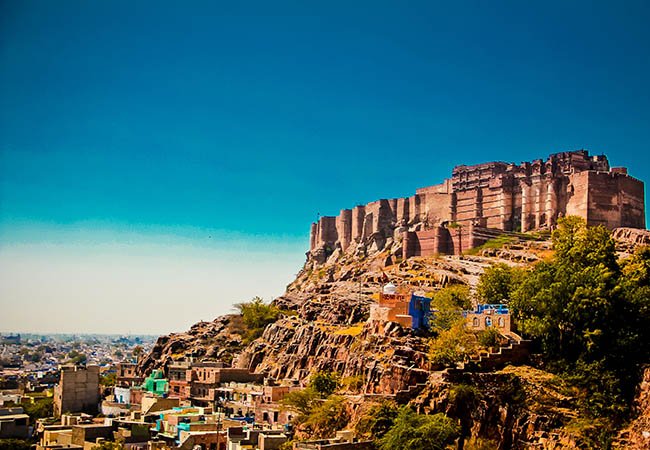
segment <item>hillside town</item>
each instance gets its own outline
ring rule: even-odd
[[[296,450],[320,449],[363,450],[374,448],[371,441],[358,439],[353,430],[340,430],[335,437],[323,440],[294,440],[293,419],[301,411],[282,402],[290,393],[303,392],[309,380],[277,380],[242,368],[230,367],[219,361],[209,360],[178,359],[163,369],[154,369],[145,377],[139,375],[137,359],[144,350],[143,343],[150,351],[150,343],[138,338],[113,340],[106,349],[95,340],[58,342],[50,339],[38,339],[39,347],[29,340],[22,345],[19,335],[5,337],[2,349],[11,366],[1,371],[0,439],[33,439],[37,449],[92,449],[107,442],[114,442],[126,449],[203,449],[207,450],[280,449],[287,442]],[[378,300],[371,310],[367,325],[377,327],[392,321],[413,332],[425,332],[437,313],[430,308],[431,298],[398,292],[396,285],[387,282],[378,294]],[[478,305],[476,309],[462,313],[468,328],[479,330],[493,328],[505,337],[521,339],[510,330],[510,315],[506,305]],[[47,355],[36,366],[30,353],[23,348],[32,348]],[[345,394],[351,399],[361,399],[367,394],[356,392]],[[310,378],[328,380],[333,374],[318,373]],[[34,405],[51,404],[51,410],[37,410]],[[114,361],[117,356],[124,356],[127,351],[130,360]],[[76,355],[88,353],[93,358],[84,360]],[[506,362],[520,361],[509,355]],[[47,416],[35,419],[34,412]],[[366,393],[375,399],[378,394]],[[102,364],[93,363],[100,358]]]

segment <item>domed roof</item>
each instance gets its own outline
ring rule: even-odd
[[[395,285],[393,283],[389,282],[388,284],[384,285],[383,290],[383,294],[392,295],[396,294],[397,289]]]

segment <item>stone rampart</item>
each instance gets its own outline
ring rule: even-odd
[[[606,155],[591,156],[584,150],[552,154],[546,159],[518,164],[495,162],[454,168],[451,177],[440,184],[418,189],[413,197],[385,199],[343,210],[335,217],[322,217],[311,227],[310,254],[320,263],[336,250],[344,252],[362,249],[368,253],[381,251],[389,245],[406,255],[456,254],[482,244],[481,238],[473,233],[473,227],[515,232],[554,228],[559,218],[568,215],[584,217],[589,225],[603,225],[610,229],[621,227],[645,228],[644,183],[628,175],[626,168],[610,168]]]

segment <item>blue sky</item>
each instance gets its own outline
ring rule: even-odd
[[[581,148],[608,155],[612,164],[628,166],[632,175],[650,181],[650,27],[650,3],[639,1],[611,2],[430,2],[95,2],[4,1],[0,5],[0,273],[1,330],[160,332],[181,330],[200,319],[208,320],[254,295],[278,296],[303,263],[310,223],[319,214],[336,214],[340,209],[384,197],[403,196],[448,177],[453,166],[495,160],[520,161],[543,157],[553,152]],[[154,303],[187,304],[181,315],[155,311]],[[107,309],[133,312],[115,321],[96,320]],[[53,304],[62,305],[59,320],[44,312]]]

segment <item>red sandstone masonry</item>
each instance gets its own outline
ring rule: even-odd
[[[459,253],[479,245],[481,241],[473,232],[473,226],[505,231],[525,231],[554,228],[559,218],[568,215],[575,215],[585,218],[590,225],[601,224],[611,229],[619,227],[645,228],[644,183],[628,175],[626,168],[611,168],[605,155],[591,156],[585,150],[553,154],[545,162],[541,159],[516,165],[511,163],[494,162],[470,166],[458,166],[453,169],[451,178],[440,184],[419,189],[413,197],[374,201],[366,205],[344,210],[336,217],[323,217],[311,227],[310,251],[325,247],[346,249],[375,237],[385,240],[394,237],[394,229],[405,226],[411,229],[403,236],[403,256],[428,255],[438,253]]]

